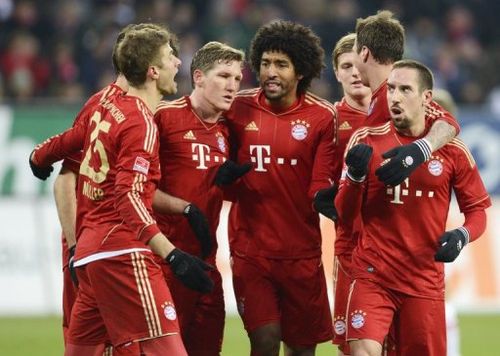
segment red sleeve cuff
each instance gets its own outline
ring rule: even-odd
[[[143,228],[140,232],[138,236],[138,239],[146,244],[148,244],[151,239],[152,238],[156,235],[161,232],[156,223],[153,224],[149,225],[148,225]]]

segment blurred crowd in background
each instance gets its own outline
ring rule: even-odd
[[[128,23],[155,22],[167,24],[180,38],[180,57],[183,63],[177,78],[179,85],[178,95],[190,93],[189,67],[193,53],[207,41],[218,40],[247,51],[252,37],[259,26],[277,18],[292,20],[310,26],[322,39],[322,44],[327,55],[325,61],[326,67],[321,79],[313,82],[313,91],[333,102],[341,97],[340,89],[334,79],[331,63],[331,51],[336,41],[346,33],[354,31],[356,19],[373,14],[379,9],[391,9],[403,23],[407,32],[407,46],[405,56],[423,61],[434,71],[437,87],[448,89],[460,104],[490,104],[500,97],[500,71],[496,69],[500,60],[500,27],[497,22],[500,11],[500,1],[489,0],[289,0],[43,0],[0,0],[0,101],[15,103],[35,99],[56,98],[60,101],[79,102],[115,79],[110,59],[112,50],[118,31]],[[256,85],[254,74],[247,67],[242,89]]]

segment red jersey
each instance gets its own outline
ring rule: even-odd
[[[98,107],[104,100],[113,96],[114,95],[121,95],[125,93],[120,87],[113,83],[112,83],[90,97],[77,115],[73,123],[73,126],[82,125],[86,127],[90,121],[91,115],[96,111]],[[80,167],[82,152],[81,150],[68,157],[65,157],[63,161],[62,166],[78,174]],[[62,253],[63,267],[67,265],[69,260],[69,252],[67,246],[66,240],[63,235],[62,239],[63,247]]]
[[[341,101],[335,104],[339,126],[338,129],[338,145],[334,155],[334,162],[335,166],[334,175],[334,180],[336,184],[340,179],[345,151],[348,142],[353,133],[360,127],[366,125],[366,119],[367,113],[363,111],[356,109],[349,105],[344,97]],[[340,221],[335,222],[336,235],[335,240],[335,255],[348,253],[350,254],[356,245],[362,224],[359,218],[353,226],[346,226]]]
[[[320,189],[330,187],[333,182],[333,163],[334,151],[337,139],[337,121],[332,104],[309,93],[300,96],[295,104],[284,112],[275,113],[265,104],[264,95],[261,89],[253,89],[239,93],[228,115],[228,123],[231,129],[231,139],[235,141],[237,146],[237,159],[238,163],[253,162],[253,169],[239,180],[235,186],[236,196],[229,215],[229,236],[231,250],[236,253],[276,258],[305,258],[321,255],[321,237],[318,213],[313,210],[312,201],[315,193]]]
[[[97,259],[115,256],[135,250],[150,249],[145,245],[159,230],[152,216],[152,199],[160,174],[158,152],[158,132],[153,120],[153,115],[142,101],[136,97],[121,95],[106,99],[93,114],[87,129],[80,125],[73,127],[65,132],[46,141],[35,153],[35,162],[43,167],[78,151],[84,142],[83,151],[85,155],[80,166],[77,197],[77,233],[78,243],[75,256],[76,265],[82,265]]]
[[[342,169],[342,165],[346,146],[353,132],[354,132],[359,128],[366,125],[366,121],[367,113],[361,110],[355,108],[349,105],[344,97],[340,102],[335,103],[335,107],[337,115],[338,127],[338,138],[337,147],[334,154],[334,162],[335,166],[334,177],[334,181],[338,182],[340,178]]]
[[[216,172],[219,166],[226,161],[229,152],[228,129],[223,118],[215,123],[209,124],[202,121],[193,110],[188,95],[175,101],[160,103],[155,114],[155,120],[159,130],[161,174],[159,189],[172,195],[193,203],[199,207],[207,217],[213,237],[213,245],[218,246],[215,237],[223,198],[221,189],[213,184]],[[200,255],[200,244],[189,226],[187,219],[181,215],[167,214],[155,214],[161,231],[166,234],[174,245],[189,253],[196,255]],[[213,249],[211,258],[215,259],[216,249]]]
[[[362,184],[355,183],[348,179],[342,179],[337,202],[342,218],[349,220],[361,211],[363,226],[362,236],[353,253],[353,278],[368,278],[376,281],[387,287],[409,295],[437,299],[444,299],[444,263],[434,262],[434,255],[437,250],[439,237],[444,233],[452,191],[454,191],[461,211],[465,213],[484,209],[492,204],[486,191],[471,153],[462,141],[455,139],[434,153],[429,161],[419,166],[404,183],[395,187],[384,186],[375,175],[375,171],[382,163],[382,153],[398,145],[408,144],[419,138],[404,136],[398,133],[390,121],[382,126],[371,128],[362,128],[355,133],[349,143],[349,148],[361,141],[373,147],[373,153],[368,169],[366,181]]]
[[[384,124],[391,118],[387,97],[387,79],[372,93],[372,97],[368,112],[365,126],[375,127]],[[426,126],[429,127],[437,120],[443,120],[454,127],[456,130],[456,135],[458,135],[460,131],[460,126],[454,117],[448,112],[442,108],[439,104],[434,101],[432,101],[427,108],[426,122]]]
[[[98,105],[106,99],[111,97],[115,95],[121,95],[125,93],[119,86],[114,83],[112,83],[90,97],[77,115],[73,123],[73,126],[78,125],[82,125],[87,126],[90,120],[91,115],[94,113]],[[79,151],[70,156],[65,158],[62,163],[63,167],[67,168],[78,174],[80,167],[82,152],[83,151]]]

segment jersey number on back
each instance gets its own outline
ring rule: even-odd
[[[97,125],[90,135],[90,143],[80,167],[80,174],[89,178],[96,183],[102,183],[106,178],[109,168],[108,158],[103,143],[98,138],[99,132],[101,131],[107,133],[110,127],[110,123],[105,121],[101,122],[101,112],[95,112],[90,120]],[[93,153],[97,153],[99,157],[101,164],[97,171],[92,167],[90,165],[90,160]]]

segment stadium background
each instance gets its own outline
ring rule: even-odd
[[[68,127],[86,97],[114,79],[109,56],[119,28],[131,22],[154,21],[168,24],[180,37],[182,66],[178,78],[180,95],[190,93],[189,66],[193,52],[208,40],[219,40],[245,50],[256,29],[263,23],[276,18],[291,19],[311,26],[320,36],[327,55],[326,68],[321,79],[313,82],[313,91],[334,102],[342,95],[332,73],[330,54],[335,41],[354,27],[356,18],[369,15],[381,8],[389,8],[395,12],[407,28],[407,47],[405,55],[423,61],[433,69],[438,87],[449,89],[459,104],[458,118],[462,126],[461,137],[472,149],[494,204],[489,210],[488,230],[483,238],[465,249],[458,261],[448,267],[448,299],[459,310],[464,355],[500,355],[500,342],[493,332],[500,324],[500,262],[496,257],[500,254],[500,73],[496,68],[500,58],[500,29],[496,23],[500,2],[483,0],[454,1],[450,0],[391,1],[351,0],[266,1],[228,0],[162,1],[158,0],[84,1],[22,1],[0,0],[0,283],[0,355],[60,354],[62,350],[58,315],[61,289],[59,228],[51,192],[53,180],[43,183],[32,178],[26,160],[33,146],[47,137]],[[248,346],[240,324],[237,319],[230,284],[226,237],[220,232],[221,247],[219,265],[225,273],[229,320],[224,347],[224,355],[247,354]],[[329,281],[331,280],[332,226],[323,220],[325,261]],[[455,205],[450,212],[449,225],[454,226],[463,222]],[[243,88],[255,85],[254,74],[246,68]],[[43,344],[49,348],[45,352],[29,351]],[[320,349],[327,354],[333,354],[330,344]],[[224,231],[224,218],[219,230]]]

